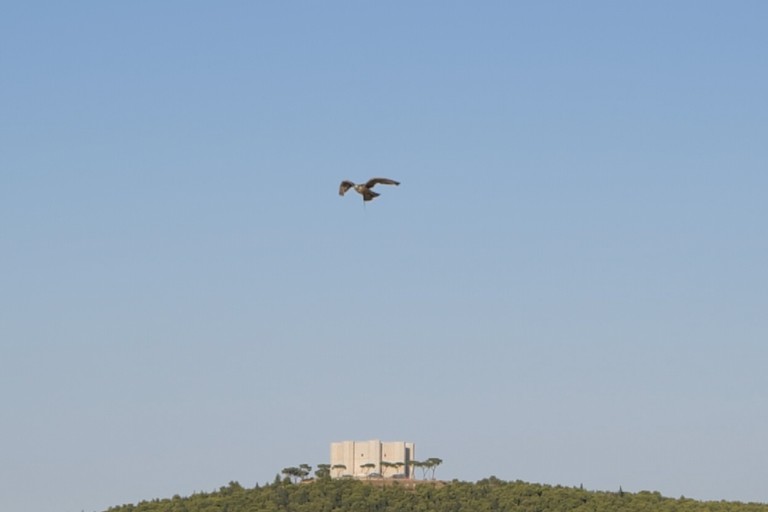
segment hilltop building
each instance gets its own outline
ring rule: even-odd
[[[415,444],[411,442],[382,442],[378,440],[371,440],[367,441],[345,441],[332,443],[330,452],[331,476],[335,478],[349,477],[364,478],[373,476],[387,478],[411,478],[412,474],[411,462],[415,459]]]

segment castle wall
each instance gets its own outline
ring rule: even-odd
[[[364,478],[371,474],[379,474],[385,477],[391,477],[396,474],[411,477],[412,472],[409,464],[415,457],[415,443],[397,442],[382,442],[378,440],[370,440],[368,441],[344,441],[331,443],[331,448],[330,452],[331,476],[335,478],[347,477]]]

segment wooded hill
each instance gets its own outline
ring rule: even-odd
[[[732,502],[704,502],[683,498],[666,498],[655,492],[644,491],[639,493],[590,491],[579,488],[534,484],[520,481],[508,482],[491,477],[474,483],[462,482],[406,481],[379,485],[372,481],[317,479],[311,482],[293,483],[276,478],[274,484],[245,488],[235,481],[215,492],[194,494],[188,497],[175,496],[169,499],[159,499],[109,508],[109,512],[393,512],[633,512],[661,511],[666,512],[768,512],[768,504]]]

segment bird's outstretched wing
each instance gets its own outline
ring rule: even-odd
[[[372,188],[377,184],[396,185],[396,186],[400,184],[400,182],[391,179],[385,178],[372,178],[366,182],[366,188]]]
[[[350,181],[346,180],[345,180],[340,183],[339,190],[339,195],[342,196],[351,188],[354,187],[354,183]]]

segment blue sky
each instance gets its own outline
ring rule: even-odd
[[[437,477],[473,480],[489,477],[624,491],[657,490],[668,496],[767,502],[768,276],[768,172],[768,67],[767,4],[756,1],[722,2],[30,2],[4,3],[0,26],[0,509],[36,511],[103,510],[112,505],[214,489],[234,479],[247,486],[271,481],[284,466],[327,462],[331,441],[373,439],[415,441],[418,458],[441,457]],[[337,196],[339,180],[387,176],[403,182],[364,207],[358,196]]]

